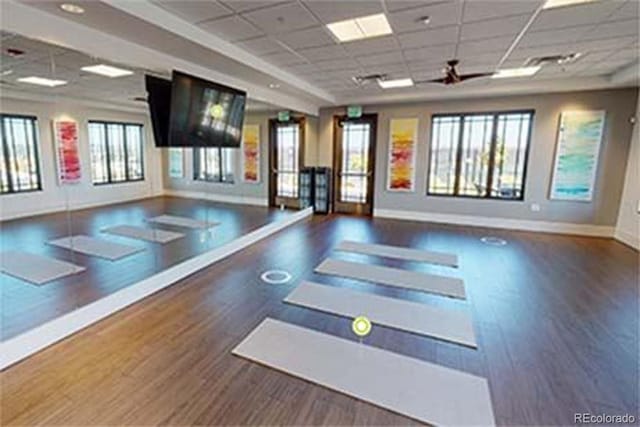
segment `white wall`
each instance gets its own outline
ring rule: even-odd
[[[640,168],[640,134],[639,136],[640,123],[636,122],[634,127],[628,161],[626,169],[625,182],[620,205],[618,218],[615,233],[615,238],[639,250],[640,250]],[[640,100],[639,98],[636,111],[636,120],[640,120]]]
[[[38,137],[42,191],[4,195],[0,196],[0,220],[4,220],[37,214],[59,211],[67,209],[77,209],[144,198],[162,194],[161,159],[160,150],[155,148],[150,121],[147,114],[100,109],[60,102],[40,102],[0,98],[0,112],[8,114],[19,114],[36,116],[38,120]],[[108,120],[140,123],[144,125],[145,149],[144,155],[145,177],[144,181],[94,186],[91,181],[90,154],[88,140],[88,120]],[[55,151],[52,130],[52,120],[58,117],[72,118],[79,123],[79,143],[82,179],[79,184],[60,186],[57,179]]]
[[[183,153],[184,169],[184,178],[174,178],[169,176],[168,157],[168,149],[163,158],[163,172],[164,185],[167,194],[179,196],[202,198],[225,202],[267,206],[268,202],[268,164],[269,118],[274,117],[272,113],[248,112],[245,117],[245,124],[260,126],[260,174],[258,183],[249,183],[243,182],[241,173],[242,169],[242,152],[240,148],[236,149],[234,168],[234,183],[221,183],[200,181],[194,180],[193,157],[193,149],[185,148]]]

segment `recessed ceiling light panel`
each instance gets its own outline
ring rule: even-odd
[[[544,3],[543,9],[549,9],[576,5],[593,2],[598,0],[546,0],[545,5]]]
[[[391,34],[392,30],[387,19],[385,14],[375,14],[327,24],[327,27],[338,40],[340,42],[346,42],[381,36]]]
[[[63,11],[74,14],[82,14],[86,11],[82,7],[75,4],[69,3],[64,3],[60,5],[60,7]]]
[[[524,77],[531,76],[535,74],[540,70],[541,66],[532,66],[528,67],[524,67],[505,69],[499,70],[491,76],[493,78],[507,78]]]
[[[379,86],[384,89],[400,88],[413,86],[414,84],[411,78],[401,78],[403,79],[387,80],[379,79],[378,82]]]
[[[31,84],[50,87],[54,87],[63,85],[67,84],[67,81],[61,80],[51,79],[40,77],[34,76],[22,78],[17,79],[18,82]]]
[[[91,66],[87,66],[80,68],[84,71],[112,78],[126,76],[134,74],[132,71],[111,66],[103,64]]]

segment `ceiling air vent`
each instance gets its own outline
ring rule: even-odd
[[[582,55],[579,53],[570,53],[572,54],[558,55],[545,56],[539,57],[534,57],[530,58],[526,61],[525,66],[541,66],[545,65],[550,64],[562,65],[570,63],[578,59]]]

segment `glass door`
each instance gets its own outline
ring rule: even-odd
[[[376,129],[377,115],[365,115],[357,119],[347,119],[343,117],[335,117],[334,122],[334,143],[335,195],[334,203],[336,213],[352,213],[366,215],[371,215],[373,211],[374,165]]]
[[[270,205],[274,206],[299,207],[300,186],[299,180],[300,170],[303,164],[304,119],[293,119],[288,122],[271,121],[270,142],[270,178],[269,183]]]

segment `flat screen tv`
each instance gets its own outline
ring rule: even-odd
[[[147,100],[149,107],[155,142],[156,146],[161,147],[169,146],[169,126],[171,102],[172,82],[168,80],[149,75],[145,75],[145,83],[147,94]]]
[[[235,89],[180,72],[174,71],[172,77],[171,112],[169,137],[169,145],[175,147],[240,147],[246,99],[246,92]]]

